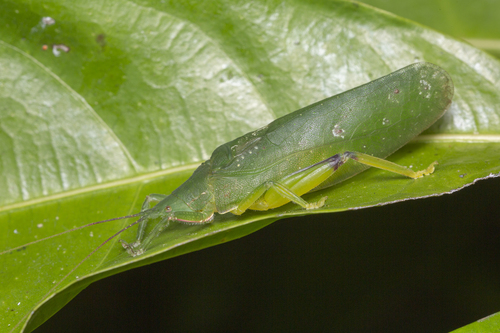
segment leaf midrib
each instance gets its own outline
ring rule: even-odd
[[[28,207],[33,205],[62,199],[91,192],[137,183],[141,183],[150,180],[184,171],[194,170],[201,164],[199,163],[192,163],[167,169],[139,175],[132,177],[106,183],[93,185],[82,188],[54,194],[17,203],[6,205],[0,208],[0,213],[6,211]],[[409,142],[412,143],[429,143],[452,142],[477,143],[500,143],[500,134],[483,135],[463,134],[431,134],[429,135],[421,135]]]
[[[17,203],[6,205],[0,208],[0,213],[5,211],[27,207],[37,204],[45,203],[49,201],[62,199],[81,194],[127,185],[136,183],[140,183],[160,177],[185,171],[196,169],[200,163],[193,163],[154,172],[143,174],[132,177],[106,183],[93,185],[81,188],[58,193]]]

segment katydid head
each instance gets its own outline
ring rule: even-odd
[[[155,219],[160,218],[164,219],[167,218],[170,220],[175,219],[175,212],[186,211],[190,211],[191,209],[185,202],[178,197],[174,195],[168,195],[152,208],[142,212],[141,216],[146,216],[147,219]]]
[[[136,241],[132,243],[120,240],[122,245],[131,256],[137,256],[142,254],[148,248],[152,241],[169,225],[170,221],[175,221],[188,224],[198,224],[212,221],[215,210],[210,191],[200,191],[199,195],[177,196],[175,192],[168,196],[153,194],[147,197],[143,205],[143,209],[138,215],[140,218],[129,226],[139,224]],[[146,232],[147,224],[152,220],[156,220],[152,228]],[[153,208],[146,209],[152,201],[159,201]]]

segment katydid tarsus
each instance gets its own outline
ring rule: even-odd
[[[313,104],[277,119],[264,127],[249,133],[216,148],[210,159],[200,165],[189,179],[169,195],[151,194],[145,199],[141,211],[133,215],[116,218],[112,220],[135,217],[139,219],[106,240],[99,248],[125,230],[138,223],[137,240],[131,244],[121,240],[122,245],[131,256],[138,256],[144,253],[153,240],[174,221],[191,224],[210,223],[216,214],[243,214],[248,210],[266,210],[276,208],[291,202],[309,210],[325,207],[327,196],[316,202],[309,202],[300,197],[306,193],[330,187],[371,167],[375,167],[412,178],[417,178],[433,173],[435,162],[422,171],[415,171],[388,161],[384,159],[407,143],[438,120],[451,104],[454,90],[451,78],[442,68],[429,63],[416,63],[361,86]],[[156,222],[150,233],[146,233],[147,223]],[[1,252],[0,255],[45,239]],[[109,221],[105,220],[77,228],[81,228]],[[87,256],[65,278],[86,260]]]

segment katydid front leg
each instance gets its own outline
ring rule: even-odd
[[[148,195],[143,203],[141,210],[142,212],[151,208],[151,203],[158,202],[159,202],[165,199],[169,195],[159,194],[154,193],[149,195]],[[136,240],[133,244],[135,245],[133,246],[138,246],[141,242],[144,237],[144,234],[147,226],[148,220],[149,219],[146,219],[140,223],[137,231],[137,235]]]
[[[137,247],[141,244],[142,239],[144,238],[144,234],[149,220],[149,216],[146,216],[139,224],[137,232],[136,240],[132,243],[128,243],[122,240],[120,242],[130,255],[129,249],[130,250]],[[141,208],[141,212],[143,212],[150,209],[150,205],[155,202],[159,202],[169,196],[162,194],[156,194],[154,193],[147,196],[143,203]]]
[[[131,256],[136,256],[142,254],[149,246],[154,239],[158,237],[161,232],[169,225],[170,221],[177,221],[189,224],[197,224],[209,222],[213,219],[214,211],[213,206],[210,202],[201,209],[196,211],[186,204],[184,200],[173,194],[169,195],[153,194],[148,196],[143,204],[141,212],[144,212],[143,221],[140,222],[136,241],[130,244],[120,239],[123,246]],[[145,232],[148,222],[155,219],[160,219],[149,233],[145,236]],[[150,203],[159,201],[159,203],[150,209]]]

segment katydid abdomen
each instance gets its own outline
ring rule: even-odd
[[[430,126],[443,115],[450,104],[453,96],[453,84],[449,74],[436,65],[425,63],[417,63],[404,68],[379,79],[303,108],[278,119],[264,127],[225,144],[217,148],[208,162],[211,167],[211,173],[208,177],[214,193],[215,205],[219,213],[232,211],[247,197],[249,193],[263,184],[270,181],[278,182],[291,174],[335,155],[350,151],[358,152],[381,158],[386,158]],[[338,183],[368,168],[365,164],[349,161],[345,166],[340,168],[314,189],[321,189]]]

